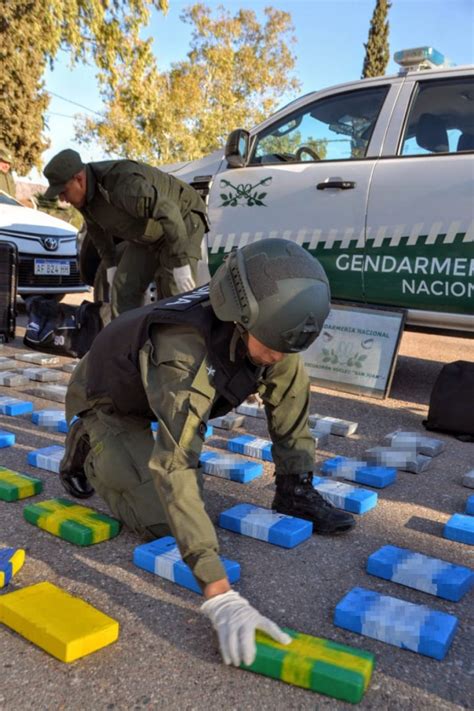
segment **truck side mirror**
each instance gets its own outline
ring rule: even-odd
[[[249,140],[249,132],[244,129],[236,129],[229,134],[226,144],[225,151],[225,157],[230,168],[239,168],[244,166],[248,158]]]

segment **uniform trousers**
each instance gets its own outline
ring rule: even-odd
[[[127,243],[119,262],[113,283],[111,297],[112,317],[117,317],[120,313],[142,306],[144,293],[152,281],[156,283],[158,299],[176,295],[180,293],[173,276],[173,269],[176,265],[175,260],[170,256],[169,249],[166,243],[166,238],[162,238],[158,243],[147,245],[131,242]],[[201,244],[205,231],[205,226],[199,214],[191,213],[185,221],[190,241]],[[191,256],[187,256],[188,261],[194,281],[197,282],[197,272],[198,258]]]

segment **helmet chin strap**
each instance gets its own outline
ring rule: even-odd
[[[236,354],[236,349],[240,339],[245,343],[244,334],[245,336],[246,331],[241,324],[235,322],[235,328],[230,342],[229,351],[229,355],[231,362],[235,362]]]
[[[237,346],[240,340],[244,344],[246,351],[246,356],[250,363],[263,371],[264,367],[261,363],[257,362],[251,357],[248,348],[246,335],[250,332],[240,324],[235,321],[235,329],[231,340],[230,347],[230,360],[235,363],[235,354]]]
[[[249,333],[242,325],[235,321],[235,327],[230,343],[230,358],[231,362],[235,362],[236,351],[239,341],[243,343],[247,352],[246,351],[246,356],[251,363],[255,366],[262,368],[262,364],[254,361],[251,357],[248,351],[247,341],[245,336]]]

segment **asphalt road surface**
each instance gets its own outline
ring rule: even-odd
[[[376,669],[360,709],[457,709],[474,707],[474,678],[473,591],[457,604],[365,574],[367,556],[386,543],[404,547],[459,564],[474,567],[472,547],[442,538],[443,525],[454,512],[464,512],[466,498],[474,492],[461,486],[462,475],[474,467],[474,446],[440,434],[447,450],[434,460],[430,469],[421,475],[399,472],[396,484],[379,491],[378,507],[361,517],[352,533],[337,538],[316,536],[291,551],[218,529],[222,555],[240,561],[243,575],[235,588],[262,612],[283,626],[374,652]],[[133,709],[336,709],[350,708],[349,704],[221,664],[216,639],[208,621],[199,613],[200,597],[133,566],[133,549],[141,541],[127,530],[111,541],[80,549],[23,521],[22,510],[26,503],[65,495],[55,475],[26,465],[28,451],[63,441],[65,436],[33,426],[30,415],[15,417],[0,416],[0,428],[16,433],[16,446],[0,450],[0,464],[42,478],[45,491],[34,499],[11,503],[0,502],[0,545],[24,547],[28,555],[24,566],[7,588],[7,592],[46,580],[86,600],[120,622],[119,642],[71,664],[63,664],[0,624],[0,709],[100,710]],[[359,422],[358,432],[349,438],[331,436],[329,445],[317,453],[317,464],[334,454],[360,458],[367,447],[379,445],[384,435],[398,428],[422,433],[431,388],[443,364],[460,359],[474,360],[474,341],[462,338],[410,332],[404,334],[390,396],[384,401],[317,388],[312,392],[312,411]],[[339,629],[332,622],[335,605],[353,586],[360,586],[457,615],[460,623],[451,648],[442,662]],[[272,465],[266,465],[264,477],[246,486],[206,476],[206,502],[214,522],[221,510],[241,501],[270,506],[273,494]],[[21,317],[17,340],[0,348],[1,356],[24,350],[21,340],[25,318]],[[266,422],[248,417],[243,432],[266,436]],[[0,394],[20,397],[32,387],[0,388]],[[38,409],[62,406],[27,394]],[[207,446],[218,446],[229,434],[217,430]],[[106,512],[105,504],[96,496],[86,503]]]

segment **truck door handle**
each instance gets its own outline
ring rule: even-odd
[[[323,190],[331,188],[346,190],[355,188],[356,184],[354,181],[350,181],[339,179],[331,179],[317,184],[316,187],[319,190]]]

